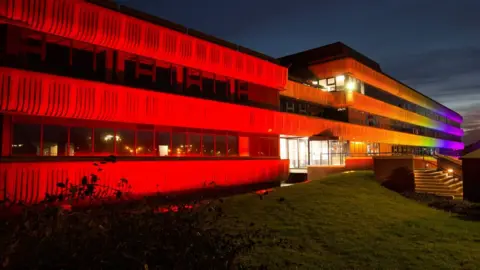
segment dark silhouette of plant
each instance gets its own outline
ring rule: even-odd
[[[94,174],[82,178],[79,184],[74,185],[68,181],[57,184],[63,190],[59,195],[49,195],[46,208],[25,207],[23,214],[9,219],[0,224],[0,242],[1,266],[6,269],[246,269],[239,260],[239,256],[249,252],[259,243],[280,246],[289,245],[286,241],[272,235],[269,230],[252,222],[239,231],[231,232],[222,221],[226,216],[222,208],[223,199],[210,199],[200,196],[187,200],[165,195],[159,192],[156,197],[148,197],[127,203],[111,205],[101,204],[97,206],[68,209],[58,206],[57,202],[70,202],[74,200],[89,199],[101,202],[104,197],[111,192],[119,199],[124,195],[124,189],[129,187],[127,179],[120,179],[118,189],[100,185],[99,177]],[[101,165],[116,161],[115,157],[110,157],[96,165],[101,172]],[[204,185],[215,188],[215,183],[211,182]],[[263,192],[261,198],[269,193]]]
[[[69,202],[70,204],[74,201],[83,200],[89,198],[90,200],[104,198],[111,194],[117,199],[119,199],[132,188],[127,179],[123,178],[120,179],[116,188],[99,183],[100,177],[96,174],[91,174],[88,176],[83,176],[79,184],[72,184],[67,178],[65,182],[60,182],[55,185],[63,191],[55,195],[46,193],[44,202],[48,203],[59,202]],[[116,163],[116,156],[109,156],[99,163],[92,163],[97,168],[97,172],[103,171],[102,165],[109,163]]]

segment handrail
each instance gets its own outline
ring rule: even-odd
[[[435,163],[424,159],[423,161],[427,163],[428,164],[434,165],[437,169],[437,170],[439,169],[448,173],[449,174],[450,174],[458,179],[458,181],[461,181],[462,177],[462,176],[457,174],[453,172],[448,172],[448,169],[445,168],[438,165],[438,163]],[[441,157],[439,156],[434,154],[430,156],[433,157],[437,159]],[[427,156],[429,156],[428,154]]]

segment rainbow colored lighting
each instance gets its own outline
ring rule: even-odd
[[[351,91],[346,92],[342,91],[334,92],[325,92],[313,87],[291,81],[288,81],[286,90],[281,92],[281,95],[318,104],[330,106],[338,108],[341,107],[349,107],[366,112],[387,117],[396,120],[421,126],[430,128],[458,136],[463,136],[464,133],[462,129],[455,127],[403,109],[370,97]]]
[[[309,67],[311,71],[321,78],[333,77],[338,75],[347,73],[364,82],[379,88],[401,98],[429,109],[458,123],[462,123],[463,119],[461,115],[428,98],[400,83],[366,66],[351,58],[346,58],[315,65]]]
[[[376,128],[317,118],[207,100],[100,83],[7,68],[0,68],[0,113],[19,114],[90,120],[162,125],[167,126],[220,130],[251,133],[265,133],[301,136],[313,136],[327,131],[338,137],[348,140],[369,142],[373,140],[380,143],[409,145],[416,146],[444,147],[452,149],[463,149],[463,143],[438,139]]]

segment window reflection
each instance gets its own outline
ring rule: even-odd
[[[187,154],[196,155],[200,155],[201,153],[201,144],[200,139],[201,141],[201,135],[199,134],[189,134],[189,143],[187,149]]]
[[[67,154],[68,142],[68,127],[56,126],[44,125],[43,130],[43,156],[65,156],[69,154]]]
[[[40,155],[40,125],[34,124],[14,124],[13,128],[12,153],[14,155]]]
[[[214,137],[211,135],[204,135],[202,139],[202,147],[203,155],[206,156],[213,156],[214,154]]]
[[[94,131],[94,148],[95,154],[100,155],[110,155],[114,154],[114,147],[115,139],[118,143],[121,139],[118,135],[116,137],[113,129],[103,128],[96,128]]]
[[[190,133],[179,129],[172,133],[168,127],[157,131],[104,128],[70,127],[51,125],[15,123],[12,127],[12,155],[74,156],[114,155],[125,156],[166,156],[170,155],[179,156],[239,156],[239,144],[238,137],[233,135],[212,135],[216,132],[211,130],[212,134],[204,134],[200,131]],[[257,137],[252,139],[253,145],[248,146],[252,152],[259,156],[278,156],[278,138],[272,137]]]
[[[92,128],[76,127],[71,127],[70,130],[70,139],[69,156],[84,156],[92,154]]]
[[[225,156],[226,154],[226,136],[225,136],[219,135],[221,136],[215,136],[215,148],[216,156]]]
[[[186,151],[186,134],[181,132],[173,132],[172,135],[172,143],[173,155],[185,155]]]
[[[116,143],[116,149],[117,155],[126,156],[130,156],[135,155],[135,132],[132,130],[117,130],[116,135],[117,138]]]
[[[238,138],[234,136],[228,136],[228,148],[227,155],[230,156],[238,156]]]
[[[145,156],[150,156],[152,155],[154,151],[153,138],[153,131],[138,131],[137,134],[137,144],[136,155],[138,156],[147,155]]]

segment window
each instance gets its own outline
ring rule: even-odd
[[[117,143],[121,138],[119,138],[118,134],[116,137],[113,129],[103,128],[99,128],[94,130],[94,151],[96,155],[110,155],[114,154],[114,145],[116,139]]]
[[[215,79],[215,94],[217,99],[220,100],[228,100],[229,94],[229,86],[228,81],[224,78],[220,76],[216,76]]]
[[[219,136],[215,136],[215,146],[216,156],[225,156],[226,154],[226,136],[221,135]]]
[[[135,147],[135,132],[132,130],[117,130],[116,133],[116,151],[117,155],[124,156],[130,156],[135,155],[136,152]]]
[[[215,98],[215,85],[214,74],[207,72],[202,72],[202,82],[201,80],[202,86],[202,92],[204,97],[211,99]]]
[[[201,136],[202,135],[193,133],[189,134],[189,141],[187,150],[187,154],[190,155],[200,155],[201,153]]]
[[[68,128],[66,127],[58,126],[44,125],[43,130],[43,156],[63,156],[70,155],[67,153],[68,145]]]
[[[202,139],[202,147],[203,155],[206,156],[213,156],[214,154],[214,137],[211,135],[204,135]]]
[[[86,156],[92,154],[92,128],[76,127],[71,127],[70,130],[70,139],[69,156]]]
[[[368,143],[367,146],[367,154],[370,155],[378,155],[380,152],[380,147],[379,143]]]
[[[238,156],[238,138],[235,136],[229,136],[227,137],[228,143],[228,148],[227,155],[230,156]]]
[[[164,131],[157,131],[156,134],[155,140],[156,154],[154,155],[163,156],[168,156],[171,152],[170,146],[171,146],[170,136],[170,132]]]
[[[137,131],[137,144],[136,155],[139,156],[150,156],[154,153],[153,136],[153,131]]]
[[[40,125],[34,124],[14,124],[13,128],[13,132],[12,155],[40,155]]]
[[[185,155],[186,153],[186,134],[182,132],[173,132],[172,135],[172,143],[173,155]]]

